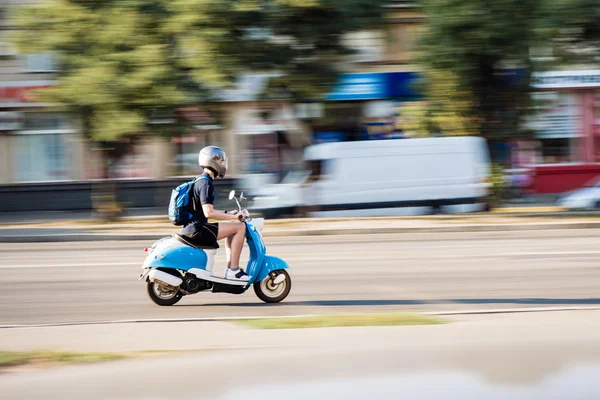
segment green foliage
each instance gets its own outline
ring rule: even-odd
[[[598,63],[600,59],[600,3],[596,0],[548,0],[548,8],[551,12],[552,17],[549,24],[553,28],[552,33],[555,40],[552,43],[554,64]]]
[[[64,352],[42,351],[30,351],[26,352],[6,351],[0,351],[0,368],[12,367],[27,364],[54,363],[92,363],[116,360],[125,358],[132,355],[120,353],[78,353]]]
[[[489,198],[488,200],[491,206],[501,204],[508,199],[508,182],[505,177],[504,168],[499,164],[493,164],[491,171],[491,188]]]
[[[335,64],[349,51],[342,45],[342,34],[380,22],[384,8],[378,6],[382,1],[358,0],[121,0],[91,1],[87,0],[49,0],[36,5],[15,7],[17,34],[13,37],[20,50],[26,52],[52,52],[57,55],[61,66],[59,85],[40,94],[45,100],[55,102],[82,116],[85,133],[94,140],[111,141],[123,136],[157,131],[164,133],[165,127],[154,127],[147,123],[155,114],[176,116],[175,110],[182,105],[208,101],[216,91],[231,84],[235,76],[245,71],[276,72],[282,76],[274,82],[280,94],[283,90],[288,96],[305,97],[321,93],[336,76]]]
[[[523,115],[529,103],[529,76],[525,75],[522,79],[510,81],[503,71],[512,68],[522,68],[531,73],[532,66],[529,60],[530,47],[537,45],[542,39],[542,30],[537,20],[544,11],[541,0],[423,0],[423,4],[429,19],[424,36],[424,62],[429,68],[439,71],[450,71],[456,78],[457,90],[448,93],[447,101],[468,103],[468,109],[465,113],[475,125],[474,129],[487,138],[502,138],[517,132]]]
[[[174,108],[192,98],[195,89],[186,87],[182,67],[174,57],[176,51],[169,43],[169,37],[156,28],[165,23],[169,14],[149,12],[143,8],[152,2],[130,1],[100,3],[79,1],[53,0],[37,5],[15,8],[17,26],[19,30],[14,39],[21,50],[27,52],[48,51],[57,55],[61,68],[59,83],[55,88],[43,91],[40,95],[43,99],[62,105],[84,118],[85,134],[97,140],[113,140],[125,135],[143,133],[151,129],[147,122],[157,110]]]
[[[451,72],[449,80],[458,83],[454,90],[447,92],[446,100],[451,104],[462,104],[458,113],[474,124],[473,128],[487,138],[503,139],[513,135],[526,136],[531,133],[524,129],[524,117],[531,111],[530,78],[532,72],[561,65],[591,62],[597,63],[600,55],[600,3],[596,0],[422,0],[421,2],[428,17],[423,42],[423,62],[429,69],[443,73]],[[530,50],[553,49],[554,62],[533,60]],[[511,79],[507,71],[519,69],[524,73],[519,79]],[[465,114],[463,106],[468,106]]]
[[[468,114],[472,107],[468,93],[461,91],[457,78],[451,71],[427,70],[423,73],[426,83],[422,90],[425,94],[426,101],[406,103],[402,108],[403,123],[405,131],[413,137],[423,137],[435,135],[454,136],[474,135],[478,134],[476,121]]]

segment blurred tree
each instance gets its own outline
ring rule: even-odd
[[[47,0],[40,5],[15,7],[17,33],[14,38],[19,48],[26,52],[50,51],[56,54],[60,63],[59,86],[44,92],[45,98],[68,107],[83,117],[87,135],[97,140],[109,140],[154,129],[164,130],[164,126],[149,124],[153,116],[164,117],[181,105],[210,100],[214,90],[230,84],[239,73],[255,71],[276,73],[278,86],[287,96],[304,97],[321,94],[337,75],[339,63],[348,52],[342,43],[342,35],[380,23],[383,14],[382,1],[361,0],[105,0]]]
[[[423,60],[428,67],[442,73],[449,71],[448,80],[456,78],[457,90],[448,90],[443,86],[431,87],[437,96],[452,107],[463,105],[468,108],[455,110],[468,119],[471,127],[486,138],[501,139],[519,132],[521,120],[528,108],[530,75],[533,69],[529,50],[541,41],[545,32],[540,22],[548,20],[548,10],[542,5],[545,0],[421,0],[428,16],[424,39]]]
[[[421,90],[424,94],[425,100],[417,102],[407,102],[402,108],[402,121],[405,132],[412,137],[421,137],[441,135],[451,136],[474,135],[479,134],[477,122],[469,113],[472,108],[470,94],[459,87],[457,76],[452,71],[427,69],[423,73],[423,84]]]
[[[600,2],[596,0],[549,0],[552,11],[552,23],[554,40],[552,44],[552,58],[553,64],[599,63],[600,57]]]
[[[380,0],[71,0],[48,0],[39,4],[14,7],[17,34],[13,37],[20,50],[26,52],[53,52],[57,57],[60,67],[57,86],[40,93],[44,100],[59,105],[81,117],[84,134],[93,140],[102,142],[107,165],[123,151],[115,143],[124,137],[145,134],[170,134],[183,128],[175,110],[182,106],[215,100],[219,89],[231,84],[239,73],[256,71],[272,73],[279,77],[271,82],[271,96],[300,98],[316,96],[324,92],[337,75],[339,63],[348,52],[342,43],[343,34],[381,23],[383,12]],[[166,124],[151,122],[174,119],[178,122]]]

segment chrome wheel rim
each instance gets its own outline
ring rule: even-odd
[[[269,276],[260,283],[261,290],[264,294],[270,298],[275,298],[281,295],[285,292],[287,284],[287,279],[277,285],[273,283],[273,279]]]
[[[177,291],[175,290],[168,289],[162,286],[155,283],[153,283],[153,291],[156,296],[161,299],[165,300],[169,300],[171,299],[177,295]]]

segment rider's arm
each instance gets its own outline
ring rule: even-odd
[[[232,214],[217,210],[215,210],[212,204],[202,204],[202,208],[205,216],[210,219],[225,221],[239,221],[240,216]]]

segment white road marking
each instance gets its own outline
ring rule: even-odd
[[[115,266],[120,266],[139,265],[141,268],[143,261],[139,262],[115,262],[93,263],[77,263],[67,264],[63,263],[57,264],[20,264],[4,265],[0,265],[0,269],[32,268],[57,268],[80,267],[92,267]]]
[[[90,258],[90,251],[80,252],[75,252],[57,251],[56,253],[46,254],[25,254],[21,253],[17,255],[7,255],[0,251],[0,260],[26,260],[41,259],[46,260],[60,258],[67,258],[71,259],[78,258]],[[110,257],[115,258],[135,258],[135,255],[131,252],[117,252],[111,251]],[[142,254],[142,259],[146,256],[141,250],[138,254]]]
[[[444,260],[482,258],[491,258],[524,257],[563,256],[600,255],[600,250],[583,250],[579,251],[544,251],[485,253],[449,254],[440,253],[421,254],[411,255],[402,257],[405,260],[425,260],[429,259]],[[143,265],[143,258],[138,261],[122,262],[64,263],[40,264],[14,264],[20,260],[27,260],[27,256],[15,257],[11,256],[5,257],[0,257],[0,269],[29,268],[56,268],[91,267]],[[335,255],[322,254],[317,257],[307,256],[303,253],[289,253],[284,257],[295,262],[311,261],[317,258],[322,262],[339,261],[351,261],[362,258],[358,255],[352,255],[351,257]],[[388,252],[382,251],[377,254],[370,254],[368,259],[385,259],[389,258],[389,252],[396,249],[390,248]],[[50,256],[43,256],[46,259]],[[78,257],[69,257],[71,259]]]
[[[29,328],[38,328],[68,326],[97,325],[122,324],[145,323],[161,323],[184,322],[223,322],[245,320],[268,319],[287,319],[324,316],[317,314],[301,314],[297,315],[267,316],[241,316],[219,317],[174,318],[152,319],[106,320],[108,321],[86,322],[64,322],[37,324],[22,324],[0,325],[0,329]],[[426,312],[414,312],[414,314],[425,315],[437,315],[441,316],[448,315],[494,314],[511,313],[553,312],[564,311],[596,311],[600,310],[600,306],[566,306],[562,307],[540,307],[518,308],[491,309],[471,310],[440,311]]]
[[[600,310],[600,306],[565,306],[563,307],[541,307],[519,308],[493,309],[466,310],[452,311],[422,312],[423,315],[459,315],[482,314],[492,314],[515,313],[547,312],[568,311],[587,311]]]

